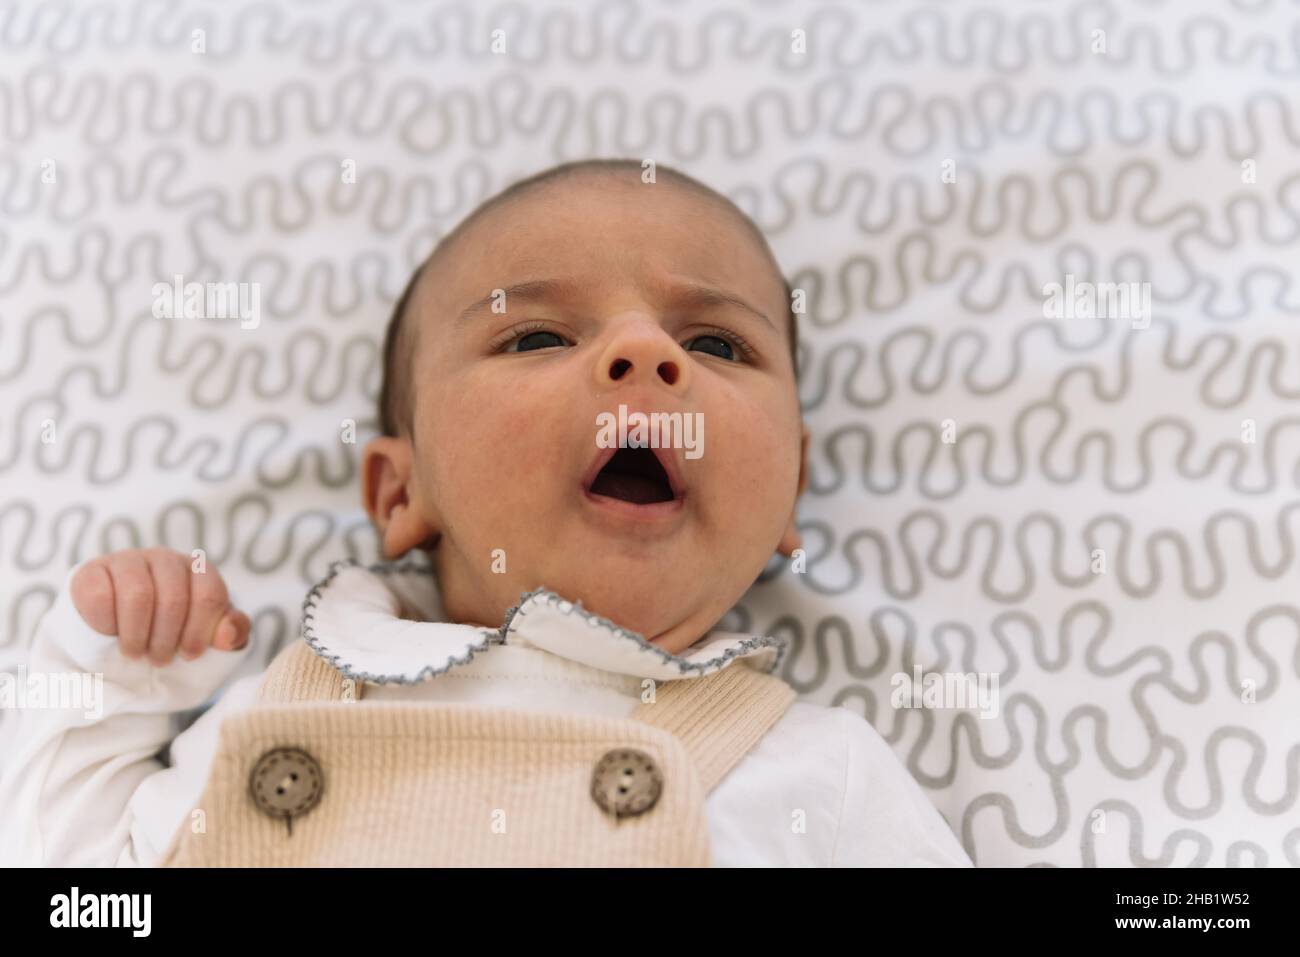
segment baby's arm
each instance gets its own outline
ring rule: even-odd
[[[157,755],[178,731],[177,715],[204,704],[246,658],[250,625],[246,615],[231,608],[226,588],[215,568],[194,573],[187,557],[166,549],[122,551],[78,566],[38,626],[24,676],[26,686],[77,687],[90,694],[70,709],[33,704],[19,709],[12,751],[0,777],[0,863],[11,865],[106,866],[133,861],[129,802],[141,783],[164,768]]]

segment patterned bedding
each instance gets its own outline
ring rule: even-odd
[[[74,562],[115,547],[204,548],[253,618],[264,661],[297,631],[301,597],[335,559],[377,557],[358,495],[358,452],[375,427],[379,336],[412,265],[476,203],[514,179],[562,161],[595,155],[655,158],[716,186],[754,217],[807,302],[801,356],[802,405],[813,434],[811,486],[800,510],[807,556],[773,566],[734,612],[732,625],[791,638],[784,674],[804,699],[847,706],[869,717],[930,795],[980,866],[1300,866],[1300,495],[1300,336],[1300,9],[1283,2],[840,3],[189,3],[0,2],[0,669],[18,675],[33,627]],[[258,284],[258,321],[158,318],[154,286],[182,281]],[[0,762],[14,715],[0,710]]]

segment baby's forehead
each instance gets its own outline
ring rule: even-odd
[[[527,278],[570,273],[606,284],[658,269],[696,278],[751,300],[758,300],[775,323],[786,309],[784,277],[764,237],[747,217],[728,200],[699,185],[670,178],[648,185],[622,174],[588,173],[538,184],[522,194],[493,198],[474,212],[440,243],[422,270],[440,310],[463,307],[483,294],[485,284],[496,289]]]

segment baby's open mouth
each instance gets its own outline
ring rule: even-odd
[[[595,476],[587,490],[593,495],[607,497],[639,505],[645,505],[671,501],[677,497],[668,473],[654,449],[625,447],[616,450]]]

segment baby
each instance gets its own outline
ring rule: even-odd
[[[801,545],[794,510],[807,481],[806,444],[796,389],[796,329],[789,288],[760,230],[726,198],[677,171],[609,160],[566,164],[516,184],[477,208],[417,270],[397,304],[385,340],[379,436],[364,449],[361,492],[387,560],[376,567],[339,562],[305,600],[301,634],[264,670],[232,681],[214,705],[179,735],[180,719],[226,685],[250,652],[250,618],[233,607],[218,572],[165,549],[124,551],[80,564],[37,630],[29,670],[103,673],[102,714],[26,709],[0,787],[0,861],[52,865],[970,865],[949,828],[871,725],[850,710],[803,704],[777,676],[783,642],[716,630],[776,552],[789,556]]]

